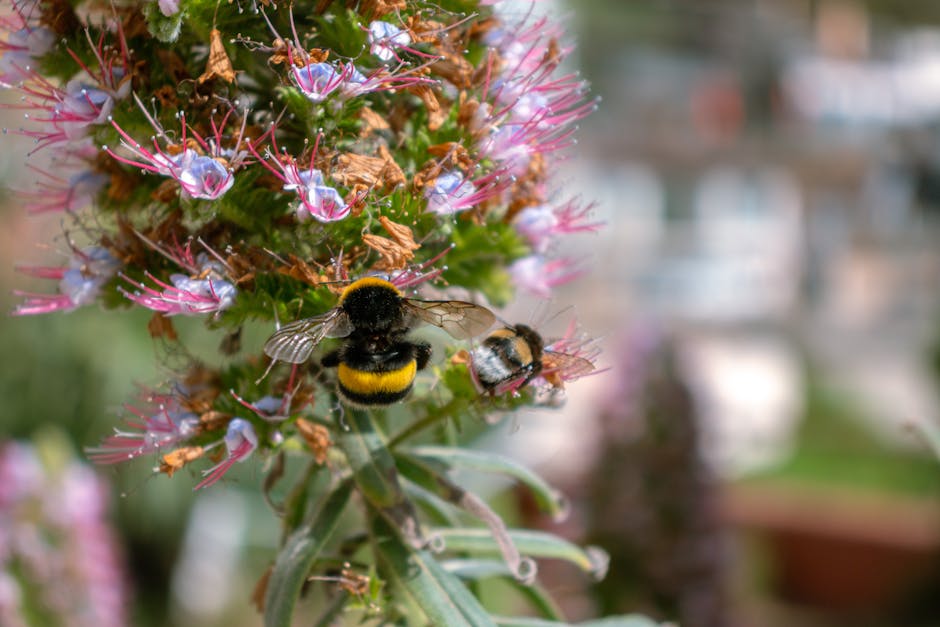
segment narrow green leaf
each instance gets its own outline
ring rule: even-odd
[[[407,449],[405,452],[423,459],[450,467],[456,467],[504,475],[511,477],[524,484],[531,490],[539,506],[545,511],[556,517],[564,515],[567,509],[566,500],[560,492],[551,486],[537,474],[512,459],[492,453],[465,449],[435,446],[420,446]]]
[[[394,461],[381,436],[376,429],[368,411],[349,407],[346,411],[344,419],[346,428],[340,430],[337,439],[337,444],[344,453],[352,471],[357,485],[369,502],[379,508],[383,509],[399,505],[404,499]]]
[[[597,547],[582,548],[555,535],[543,532],[516,529],[509,531],[509,536],[521,553],[530,557],[562,559],[575,565],[598,579],[602,579],[606,572],[608,564],[608,555]],[[500,547],[494,539],[489,529],[479,528],[439,528],[429,532],[444,540],[447,551],[465,552],[476,555],[500,555]]]
[[[352,492],[352,481],[345,481],[328,496],[311,520],[291,535],[278,555],[265,594],[265,613],[264,620],[266,627],[289,627],[296,600],[312,566],[320,555],[334,530]]]
[[[503,560],[477,559],[452,559],[439,562],[442,567],[448,572],[457,576],[464,580],[475,581],[491,578],[502,578],[529,601],[537,611],[550,620],[563,621],[564,617],[560,609],[547,591],[537,584],[525,584],[519,581]]]
[[[450,526],[459,526],[459,520],[456,514],[456,508],[451,504],[445,501],[424,487],[406,478],[403,481],[403,487],[406,495],[416,503],[423,506],[423,510],[438,524]],[[407,477],[406,473],[402,472],[402,477]]]
[[[445,571],[428,551],[414,549],[402,542],[383,517],[375,516],[373,520],[373,536],[375,543],[375,551],[382,569],[382,577],[402,591],[421,611],[431,624],[452,627],[482,627],[495,625],[486,611],[458,578]]]
[[[531,618],[494,617],[496,624],[502,627],[661,627],[661,624],[643,616],[635,615],[627,615],[616,617],[610,617],[578,623],[560,622]]]

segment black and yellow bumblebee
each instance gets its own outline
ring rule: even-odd
[[[454,338],[467,339],[485,332],[495,321],[495,315],[486,308],[469,302],[450,300],[422,300],[405,297],[397,287],[388,280],[370,276],[353,281],[341,293],[336,307],[321,315],[298,320],[282,327],[271,336],[264,345],[264,352],[274,360],[300,364],[307,360],[316,346],[326,337],[344,338],[339,348],[326,354],[321,361],[323,366],[337,369],[337,386],[340,397],[349,404],[360,406],[379,406],[388,405],[407,397],[417,372],[426,366],[431,355],[431,346],[425,342],[408,340],[407,333],[421,322],[439,326]]]
[[[471,353],[471,369],[474,377],[484,392],[493,395],[519,390],[541,375],[553,388],[561,388],[565,380],[577,378],[594,371],[594,363],[580,356],[545,348],[543,337],[528,325],[519,324],[505,326],[490,333]]]

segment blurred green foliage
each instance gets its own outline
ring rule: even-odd
[[[940,496],[940,474],[937,460],[911,435],[911,446],[903,447],[889,442],[870,428],[872,421],[866,416],[865,411],[848,392],[837,390],[817,373],[809,372],[805,393],[805,406],[793,454],[783,464],[750,478],[776,480],[803,485],[839,488],[860,491],[872,491],[914,496]]]

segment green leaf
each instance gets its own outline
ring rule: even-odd
[[[266,627],[289,627],[295,603],[312,566],[323,551],[348,501],[352,491],[352,481],[345,481],[326,497],[322,505],[311,520],[291,535],[278,555],[265,594],[265,611],[264,620]]]
[[[483,627],[495,624],[486,611],[458,578],[445,571],[427,550],[416,550],[403,543],[384,518],[375,515],[373,519],[373,534],[375,549],[384,579],[402,591],[407,598],[417,606],[431,624],[452,627]]]
[[[503,627],[660,627],[661,624],[643,616],[635,615],[627,615],[616,617],[610,617],[578,623],[560,622],[531,618],[495,617],[496,624]]]
[[[505,475],[513,478],[524,484],[532,491],[536,501],[543,510],[556,517],[562,516],[566,511],[566,501],[562,494],[551,486],[537,474],[513,460],[496,454],[466,449],[435,446],[420,446],[408,449],[404,452],[432,462],[443,465],[449,468],[456,467]]]
[[[597,547],[582,548],[553,534],[528,530],[515,529],[509,531],[509,536],[521,553],[530,557],[562,559],[575,565],[599,580],[606,574],[609,558],[603,550]],[[444,539],[447,551],[464,552],[477,555],[500,555],[500,549],[489,530],[481,528],[436,528],[429,533]]]

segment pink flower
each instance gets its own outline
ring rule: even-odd
[[[115,536],[107,522],[108,490],[106,484],[88,467],[73,460],[54,444],[44,443],[42,456],[32,445],[16,442],[0,443],[0,600],[0,623],[10,626],[36,624],[35,608],[41,608],[42,623],[119,627],[127,624],[126,581]],[[56,464],[42,463],[54,457]]]
[[[575,267],[575,262],[568,258],[549,260],[540,255],[533,255],[516,260],[509,268],[509,272],[515,285],[520,288],[542,298],[550,298],[554,287],[569,282],[581,275],[583,271]]]
[[[25,302],[14,309],[13,315],[28,315],[46,313],[57,311],[69,311],[94,302],[97,298],[103,285],[116,273],[120,264],[105,248],[92,247],[76,252],[68,267],[54,267],[22,266],[18,270],[34,277],[59,280],[59,294],[40,294],[21,292],[13,292],[19,296],[25,297]]]
[[[517,231],[527,239],[535,252],[539,254],[545,254],[558,236],[579,232],[593,231],[600,227],[599,223],[587,221],[589,213],[592,209],[593,205],[581,206],[574,199],[558,207],[545,204],[523,208],[515,217],[513,223]]]
[[[115,430],[114,434],[106,438],[100,446],[86,449],[89,459],[95,463],[108,464],[124,462],[165,448],[174,446],[191,438],[196,434],[199,426],[199,417],[183,407],[174,395],[152,395],[149,400],[155,405],[152,413],[127,405],[126,409],[137,419],[129,419],[127,423],[129,430]]]
[[[161,12],[165,17],[170,17],[179,12],[179,4],[180,0],[158,0],[158,5]]]
[[[147,277],[161,289],[152,288],[123,276],[124,279],[137,288],[133,293],[121,288],[122,293],[130,300],[146,308],[168,315],[195,315],[209,313],[219,313],[234,304],[237,291],[233,284],[226,280],[212,277],[204,278],[192,278],[187,275],[173,273],[170,277],[171,285],[164,282],[147,273]]]
[[[114,121],[109,120],[120,136],[123,149],[132,154],[131,158],[122,156],[107,146],[101,149],[120,162],[153,173],[172,178],[179,183],[184,194],[190,197],[215,201],[234,185],[234,171],[242,166],[249,153],[241,149],[247,117],[243,114],[241,127],[235,135],[228,137],[223,131],[234,110],[229,110],[218,124],[211,118],[212,135],[205,139],[186,124],[185,115],[179,114],[181,129],[179,142],[170,142],[165,131],[135,96],[138,106],[157,133],[152,137],[153,151],[145,148],[131,137]],[[162,147],[157,138],[162,138],[167,148]],[[194,143],[200,150],[189,147]]]
[[[13,108],[27,109],[24,118],[33,124],[46,127],[37,129],[19,129],[19,133],[35,139],[38,145],[37,149],[59,144],[75,142],[87,136],[88,127],[106,122],[113,108],[115,99],[119,94],[81,79],[74,79],[68,82],[64,90],[56,87],[33,72],[30,77],[30,82],[18,86],[17,90],[23,94],[22,104],[9,106]]]
[[[243,461],[257,448],[258,444],[257,436],[251,423],[241,418],[236,417],[229,422],[226,434],[223,440],[227,453],[226,458],[215,466],[203,472],[205,478],[193,488],[196,490],[210,486],[217,482],[235,463]]]
[[[324,223],[342,220],[349,215],[351,208],[347,205],[339,191],[325,184],[323,173],[314,168],[320,136],[318,136],[311,155],[309,167],[301,168],[293,157],[284,152],[278,153],[277,143],[274,139],[275,130],[273,126],[269,132],[272,138],[272,146],[263,157],[257,151],[256,145],[250,144],[249,149],[267,169],[284,183],[283,189],[294,193],[300,198],[295,210],[299,222],[311,218]]]
[[[43,213],[60,212],[75,213],[91,204],[93,200],[109,180],[106,175],[88,171],[80,171],[66,178],[57,174],[46,172],[33,168],[42,179],[37,183],[37,189],[26,191],[17,191],[17,195],[23,202],[23,206],[31,213]]]

